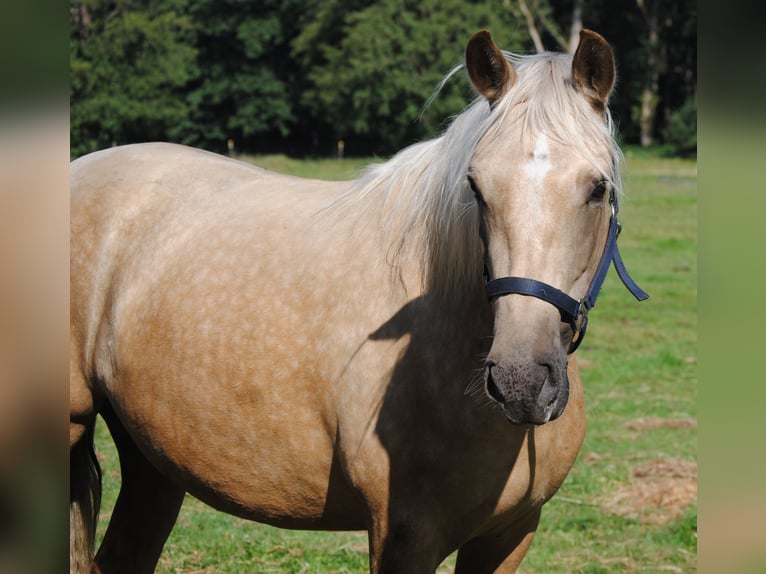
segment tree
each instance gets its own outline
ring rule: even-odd
[[[276,148],[273,142],[280,141],[289,135],[297,121],[294,110],[294,95],[291,79],[295,69],[290,58],[289,42],[298,33],[298,20],[294,15],[302,12],[306,2],[302,0],[266,0],[259,2],[247,2],[240,0],[190,0],[189,13],[197,26],[198,78],[187,87],[192,111],[184,125],[185,142],[223,152],[230,139],[238,148],[261,151]]]
[[[179,134],[179,128],[189,112],[183,89],[195,75],[194,27],[188,17],[179,12],[183,7],[182,1],[164,0],[142,4],[123,0],[111,1],[92,0],[70,4],[71,31],[70,36],[70,116],[71,154],[76,155],[111,145],[156,139],[160,140],[175,139]]]
[[[448,85],[428,110],[423,111],[424,103],[446,72],[462,61],[464,46],[471,34],[481,28],[490,27],[503,47],[517,50],[526,45],[527,38],[513,25],[515,13],[512,9],[502,10],[485,2],[466,2],[462,0],[381,0],[374,3],[335,1],[316,13],[316,18],[294,42],[294,53],[306,75],[307,83],[302,102],[315,122],[317,136],[328,150],[340,137],[346,141],[346,150],[352,153],[366,152],[389,153],[403,146],[438,132],[446,119],[464,107],[471,94],[468,83],[457,78]],[[356,10],[343,13],[350,3]],[[334,26],[328,27],[325,22],[335,22]]]
[[[531,0],[531,5],[525,0],[517,0],[521,12],[524,16],[530,36],[538,53],[546,50],[545,35],[555,42],[555,46],[549,49],[574,53],[579,42],[579,34],[583,27],[583,14],[584,0],[573,0],[570,12],[569,34],[566,38],[562,31],[565,27],[564,19],[560,17],[561,22],[557,22],[554,12],[555,7],[564,12],[567,8],[552,0]],[[541,33],[540,25],[544,31]]]
[[[71,150],[74,155],[115,144],[152,140],[169,140],[224,152],[230,139],[239,151],[331,154],[341,138],[348,154],[388,154],[412,142],[435,135],[473,96],[462,72],[452,79],[428,109],[423,105],[446,72],[461,62],[466,41],[479,28],[489,28],[501,46],[516,52],[528,52],[530,48],[574,51],[582,25],[602,33],[612,44],[618,64],[618,85],[609,105],[625,142],[662,142],[682,138],[687,149],[691,131],[682,129],[696,109],[696,1],[688,0],[498,0],[494,2],[448,0],[124,0],[86,0],[70,3]]]
[[[688,118],[690,106],[685,104],[696,95],[696,2],[691,0],[517,0],[528,28],[538,50],[555,49],[572,51],[576,48],[579,31],[584,25],[605,35],[615,50],[618,70],[618,85],[611,101],[611,107],[625,141],[648,146],[658,141],[666,142],[670,136],[671,115],[684,106],[685,114],[676,117],[674,130],[678,132],[680,117]],[[562,31],[568,28],[569,32],[568,42]]]
[[[658,64],[663,60],[665,46],[659,41],[659,8],[660,0],[635,0],[646,23],[647,35],[647,62],[646,79],[641,92],[641,100],[639,121],[640,131],[640,143],[644,148],[654,144],[653,131],[654,118],[658,102],[658,87],[661,70]]]
[[[641,146],[647,147],[668,139],[671,114],[696,96],[696,3],[692,0],[634,0],[640,17],[635,19],[631,32],[635,39],[629,71],[635,80],[632,84],[634,94],[638,94],[638,100],[633,106],[632,122],[637,130],[637,139]]]

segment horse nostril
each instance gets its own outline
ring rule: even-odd
[[[486,390],[488,395],[494,400],[501,404],[505,404],[505,400],[501,394],[498,388],[492,375],[492,370],[495,365],[492,363],[488,363],[486,367]]]

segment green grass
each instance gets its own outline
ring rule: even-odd
[[[651,296],[647,302],[637,303],[611,272],[591,317],[590,331],[579,352],[587,398],[588,430],[580,456],[557,496],[545,506],[537,536],[520,570],[526,574],[696,572],[696,503],[692,503],[670,520],[658,521],[668,510],[649,502],[627,516],[608,504],[622,489],[634,483],[633,470],[656,461],[696,462],[696,272],[697,186],[695,161],[664,158],[641,150],[626,151],[625,195],[621,203],[622,236],[619,241],[622,255],[632,275]],[[244,521],[214,511],[188,496],[162,558],[158,572],[361,573],[368,571],[366,534],[287,531]],[[281,156],[247,158],[263,167],[310,177],[346,179],[354,177],[369,160],[294,160]],[[102,424],[96,440],[106,473],[104,501],[100,533],[116,497],[119,480],[116,455]],[[681,425],[640,425],[650,419],[685,422]],[[454,562],[454,555],[439,569],[445,573]]]
[[[383,161],[382,159],[364,158],[320,159],[296,159],[280,154],[249,156],[241,156],[237,159],[248,161],[266,169],[298,176],[320,179],[339,180],[348,180],[356,178],[364,167],[373,162]]]

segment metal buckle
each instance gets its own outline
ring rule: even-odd
[[[581,333],[583,325],[587,322],[588,312],[587,306],[584,304],[584,300],[581,300],[578,309],[578,315],[574,318],[573,325],[575,330],[577,334]]]
[[[610,196],[611,218],[614,222],[616,226],[616,231],[615,238],[619,237],[622,227],[617,217],[618,212],[616,199],[613,192]]]
[[[568,352],[570,354],[576,351],[583,339],[587,328],[588,320],[588,307],[585,305],[584,300],[581,300],[579,305],[578,312],[572,323],[574,334]]]

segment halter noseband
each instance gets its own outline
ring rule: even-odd
[[[518,294],[536,297],[553,305],[559,309],[563,320],[572,326],[574,334],[568,353],[573,353],[579,346],[585,336],[588,322],[588,313],[595,305],[596,299],[612,262],[618,275],[625,286],[639,302],[646,299],[650,296],[640,288],[631,277],[626,269],[619,252],[617,241],[621,228],[617,217],[618,205],[614,190],[610,190],[611,215],[606,245],[597,269],[586,294],[579,302],[560,290],[543,282],[532,279],[517,277],[504,277],[486,281],[486,293],[489,300],[511,294]]]

